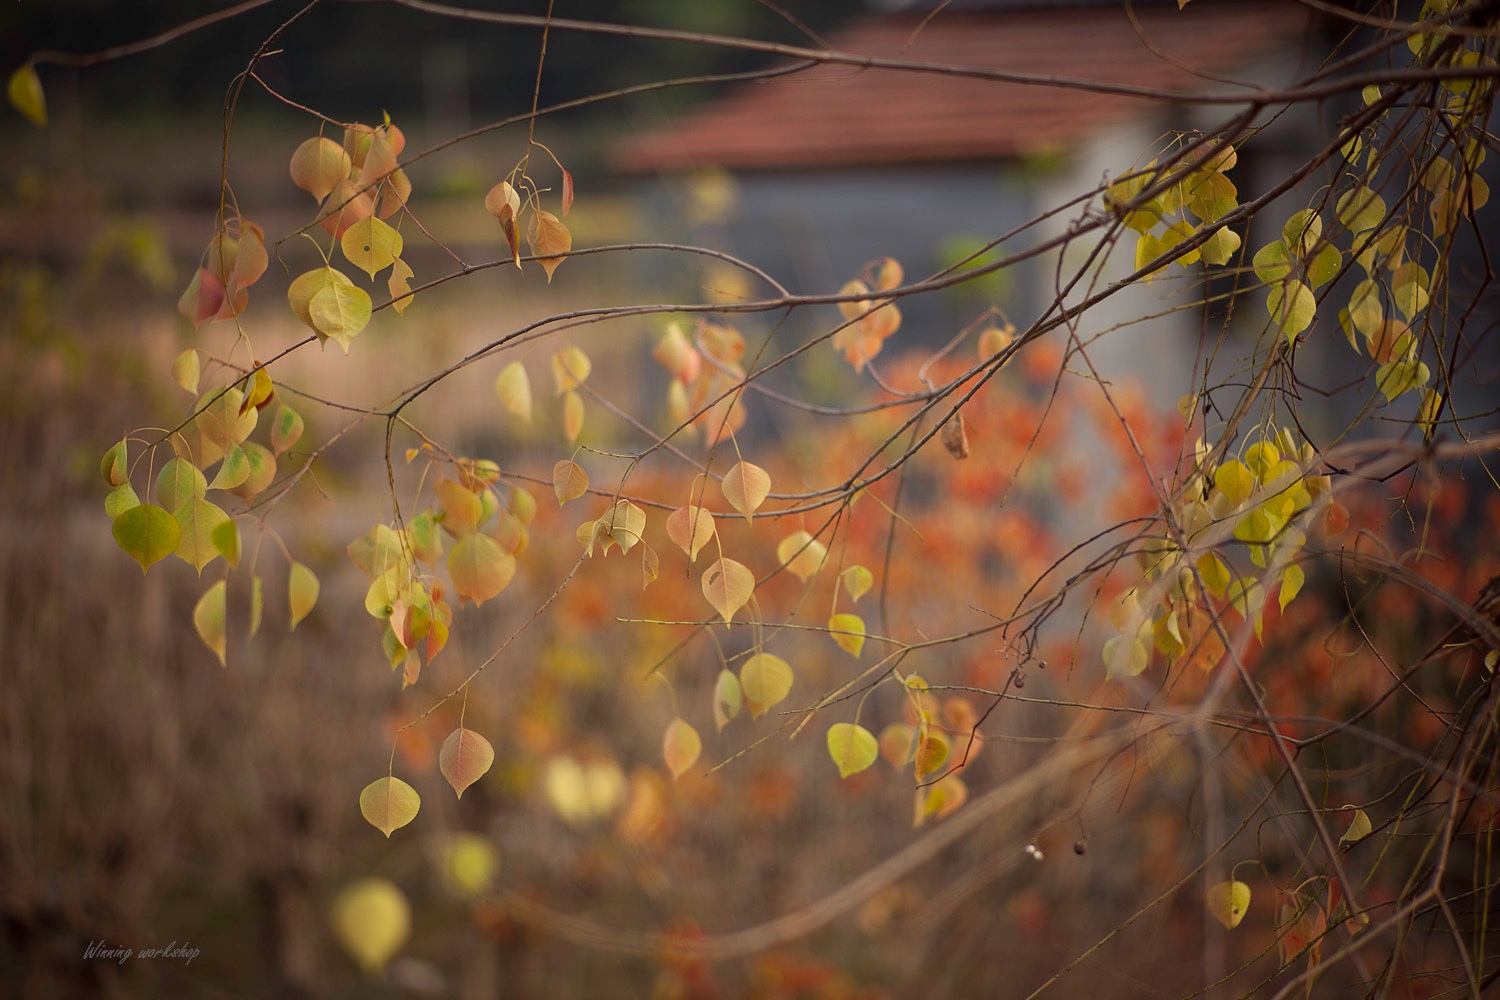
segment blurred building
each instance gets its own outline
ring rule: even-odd
[[[621,142],[614,151],[616,168],[638,179],[657,219],[695,218],[683,195],[708,178],[738,195],[734,211],[685,235],[723,246],[764,268],[795,292],[833,292],[872,258],[891,254],[904,264],[908,280],[937,272],[998,236],[1140,165],[1176,134],[1213,126],[1238,110],[1056,86],[997,82],[947,74],[825,64],[749,84]],[[1197,95],[1246,93],[1250,88],[1288,82],[1328,52],[1305,6],[1279,0],[1193,3],[1181,11],[1175,1],[1123,3],[1094,0],[962,0],[949,3],[905,2],[857,19],[827,35],[826,44],[839,52],[947,66],[978,66],[1032,77]],[[940,343],[992,304],[1022,329],[1055,299],[1058,259],[1052,253],[959,289],[903,301],[907,334]],[[1202,308],[1180,310],[1152,322],[1150,338],[1114,337],[1100,341],[1098,362],[1125,361],[1185,386],[1203,316]],[[1244,147],[1233,175],[1242,190],[1256,190],[1303,159],[1319,138],[1313,111],[1299,108]],[[1201,266],[1123,293],[1088,314],[1083,336],[1164,311],[1163,294],[1202,281]],[[1016,253],[1061,233],[1095,203],[1072,206],[1003,244]],[[1102,280],[1129,274],[1134,240],[1126,239],[1112,254]],[[1093,247],[1081,239],[1069,248],[1065,265],[1083,263]]]

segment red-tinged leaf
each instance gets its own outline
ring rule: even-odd
[[[917,817],[917,825],[922,825],[929,817],[941,821],[956,811],[968,800],[968,787],[957,774],[948,774],[928,788],[917,789],[920,805]]]
[[[871,263],[868,268],[873,277],[873,287],[875,291],[888,291],[900,285],[904,276],[904,271],[901,264],[892,257],[882,257]]]
[[[771,478],[764,469],[751,463],[740,461],[725,474],[721,486],[722,492],[729,503],[749,521],[753,520],[754,513],[763,503],[771,488]]]
[[[960,460],[968,458],[971,452],[969,435],[966,421],[962,414],[954,414],[943,426],[940,436],[943,445],[953,459]]]
[[[47,116],[44,92],[40,79],[33,64],[28,62],[13,72],[8,81],[7,90],[8,101],[17,111],[37,128],[44,128],[47,123]]]
[[[478,495],[458,483],[444,478],[434,485],[434,492],[442,505],[443,511],[442,524],[451,534],[461,537],[477,530],[483,514],[483,503]]]
[[[804,530],[799,530],[783,538],[777,548],[777,560],[801,580],[805,582],[820,570],[827,555],[827,547]]]
[[[727,624],[732,622],[733,615],[749,601],[754,591],[754,575],[746,566],[732,559],[722,558],[708,567],[702,578],[702,591],[709,602],[719,613]]]
[[[404,135],[392,126],[384,126],[374,130],[365,151],[363,161],[360,165],[357,180],[358,187],[367,187],[383,181],[395,172],[397,168],[399,149],[404,146]]]
[[[395,263],[404,248],[404,241],[399,231],[377,218],[371,217],[360,220],[349,227],[341,236],[340,245],[345,257],[353,264],[366,272],[372,280],[378,272]]]
[[[352,161],[342,146],[330,139],[321,136],[308,139],[298,146],[290,161],[289,170],[292,181],[298,187],[312,194],[316,200],[321,201],[338,186],[340,182],[348,178],[352,169]]]
[[[664,732],[663,751],[665,761],[674,778],[678,779],[698,761],[702,747],[700,736],[690,724],[679,717],[673,719]]]
[[[585,470],[578,464],[569,460],[561,460],[555,464],[552,478],[555,494],[560,506],[573,499],[583,496],[589,488],[589,478]]]
[[[388,292],[392,299],[392,306],[399,315],[404,313],[406,309],[414,300],[414,295],[411,291],[410,280],[413,276],[413,271],[403,259],[397,258],[394,262],[387,283]]]
[[[827,747],[831,758],[839,770],[841,778],[846,778],[867,768],[877,759],[879,748],[875,736],[862,726],[849,723],[834,723],[827,732]]]
[[[219,319],[229,319],[243,312],[248,300],[248,290],[267,270],[269,259],[264,243],[264,234],[260,226],[248,220],[240,219],[240,234],[236,247],[232,267],[226,271],[225,299],[217,315]]]
[[[376,212],[377,217],[384,219],[397,212],[406,205],[412,190],[411,182],[403,170],[396,169],[379,185]]]
[[[653,349],[653,357],[681,383],[688,384],[697,379],[702,369],[702,358],[698,351],[693,347],[679,324],[675,323],[669,325],[666,332]]]
[[[831,636],[839,646],[856,658],[860,655],[866,636],[866,627],[862,618],[858,615],[850,613],[838,613],[830,617],[828,624]]]
[[[489,770],[494,760],[493,748],[484,736],[471,730],[459,728],[449,735],[443,744],[439,754],[440,770],[460,799],[465,790]]]
[[[400,779],[385,777],[372,782],[363,789],[359,797],[360,809],[364,818],[389,838],[392,832],[414,821],[420,807],[420,797],[414,788]]]
[[[569,215],[574,199],[575,190],[573,177],[569,171],[563,169],[562,176],[562,191],[561,202],[563,219]]]
[[[532,252],[546,273],[549,283],[557,267],[562,263],[572,246],[571,234],[565,225],[549,212],[538,210],[533,213],[528,233],[528,239]]]
[[[370,193],[360,191],[360,186],[346,179],[339,184],[323,203],[323,214],[317,222],[321,227],[336,238],[341,238],[352,224],[374,215],[374,202]]]
[[[271,441],[275,456],[279,456],[295,445],[300,439],[304,431],[304,422],[299,413],[285,404],[280,404],[272,425]]]
[[[1328,537],[1334,537],[1340,534],[1348,528],[1350,521],[1348,510],[1340,503],[1336,501],[1330,501],[1324,516],[1324,530]]]
[[[895,768],[901,768],[911,761],[915,754],[918,731],[916,727],[899,722],[889,724],[881,732],[878,742],[880,754]]]
[[[717,677],[713,698],[713,714],[717,729],[721,731],[727,723],[738,715],[743,701],[741,683],[734,673],[726,669],[722,669]]]
[[[669,538],[688,555],[691,561],[695,561],[699,552],[715,535],[715,520],[709,512],[698,506],[688,506],[676,510],[667,516],[665,525]]]
[[[226,581],[220,580],[210,586],[195,605],[193,616],[194,627],[200,638],[217,657],[222,666],[226,666]]]
[[[320,591],[320,583],[315,574],[306,566],[298,562],[293,562],[290,567],[288,587],[289,607],[289,630],[293,630],[315,607]]]
[[[503,211],[508,208],[513,218],[519,214],[521,205],[518,193],[508,181],[501,181],[492,187],[487,193],[485,199],[485,207],[487,212],[499,220]]]
[[[794,674],[789,664],[781,658],[772,654],[761,653],[751,657],[743,666],[740,673],[740,686],[748,702],[753,718],[757,718],[787,697],[794,683]]]
[[[585,418],[585,407],[581,396],[575,391],[570,390],[563,395],[563,427],[566,439],[570,444],[575,442],[581,433]]]
[[[204,268],[199,268],[178,303],[178,310],[187,320],[197,326],[217,316],[225,301],[225,287],[223,281]]]
[[[221,525],[234,524],[222,509],[198,497],[190,497],[174,512],[173,517],[179,528],[179,541],[174,551],[177,556],[194,567],[200,573],[206,565],[221,554],[213,542],[214,533]]]
[[[515,558],[501,546],[497,540],[485,534],[472,534],[459,541],[449,553],[447,564],[454,591],[462,600],[469,600],[478,605],[496,596],[506,588],[514,576],[516,568]]]
[[[497,218],[504,238],[517,270],[522,270],[519,231],[516,218],[516,213],[510,206],[506,205],[501,210]]]
[[[514,361],[505,366],[496,378],[495,391],[503,408],[512,415],[528,424],[532,421],[533,405],[532,389],[527,371],[522,362]]]

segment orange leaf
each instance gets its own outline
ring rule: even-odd
[[[720,614],[727,623],[731,623],[734,613],[748,602],[754,591],[754,575],[746,566],[734,560],[722,558],[710,566],[705,572],[702,581],[702,590],[709,602]]]
[[[532,251],[547,274],[549,283],[555,271],[572,247],[571,234],[565,225],[549,212],[538,210],[533,215],[528,234],[528,238]]]
[[[439,754],[440,770],[460,799],[465,790],[490,769],[494,758],[493,748],[483,736],[471,730],[458,728],[444,741]]]
[[[741,460],[725,474],[721,488],[728,502],[749,521],[753,520],[754,513],[761,505],[770,491],[771,481],[769,474],[759,466]]]

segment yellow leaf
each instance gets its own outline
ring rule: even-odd
[[[1283,570],[1278,598],[1280,609],[1284,611],[1301,590],[1305,580],[1305,574],[1300,565],[1290,564]]]
[[[673,719],[665,729],[663,746],[664,760],[676,780],[697,762],[702,750],[701,739],[695,728],[679,717]]]
[[[585,494],[589,487],[589,478],[585,470],[579,465],[569,460],[560,460],[554,466],[552,479],[555,493],[560,506]]]
[[[804,582],[817,573],[823,564],[827,554],[827,547],[804,530],[799,530],[787,536],[778,544],[777,553],[778,561]]]
[[[15,70],[9,79],[7,89],[8,100],[19,113],[38,128],[44,128],[47,123],[47,116],[44,93],[40,79],[34,67],[30,62]]]
[[[1373,829],[1372,824],[1367,814],[1361,809],[1355,809],[1349,825],[1346,831],[1340,839],[1340,846],[1347,849],[1370,835]]]
[[[465,790],[489,770],[494,760],[493,748],[484,736],[471,730],[460,728],[453,731],[444,742],[439,753],[440,770],[460,799]]]
[[[335,938],[368,975],[374,975],[382,971],[407,940],[411,923],[410,909],[405,897],[394,884],[384,878],[369,878],[352,883],[341,890],[335,898],[332,908],[332,924]]]
[[[488,838],[480,834],[461,832],[449,837],[442,847],[442,868],[446,883],[453,892],[461,898],[474,899],[481,897],[492,887],[500,865],[499,852]]]
[[[475,533],[461,539],[449,553],[447,561],[449,576],[455,592],[460,598],[478,605],[498,595],[509,585],[516,571],[515,557],[503,548],[496,539],[488,535]]]
[[[316,604],[320,589],[319,580],[309,568],[299,562],[293,562],[290,567],[288,589],[290,619],[289,630],[293,629],[309,614]]]
[[[388,291],[392,298],[392,306],[398,315],[403,313],[415,298],[411,291],[409,279],[413,277],[413,271],[406,262],[398,257],[393,263],[392,270],[387,283]]]
[[[378,272],[391,265],[399,258],[404,246],[404,241],[399,231],[383,221],[372,216],[353,223],[342,235],[340,244],[346,259],[366,272],[372,280]]]
[[[1231,459],[1221,464],[1214,474],[1215,485],[1228,502],[1231,508],[1237,508],[1248,498],[1255,485],[1254,475],[1245,465],[1237,460]]]
[[[719,613],[727,624],[732,622],[733,615],[749,601],[754,589],[754,575],[746,566],[732,559],[721,558],[707,568],[702,579],[702,591],[709,602]]]
[[[831,758],[839,770],[842,778],[846,778],[869,767],[877,759],[879,748],[875,736],[859,724],[845,723],[834,723],[827,732],[827,746]]]
[[[298,146],[291,159],[289,167],[290,176],[296,186],[312,194],[315,199],[321,201],[351,174],[352,164],[350,157],[341,145],[326,137],[309,138]]]
[[[627,552],[642,540],[646,524],[646,516],[644,510],[628,500],[619,500],[598,522],[602,531],[607,535],[608,539],[618,545],[622,552]]]
[[[1228,929],[1232,930],[1241,922],[1247,912],[1251,899],[1251,890],[1247,883],[1240,881],[1218,883],[1208,888],[1206,895],[1206,905],[1211,915]]]
[[[772,654],[760,653],[750,658],[741,669],[739,681],[744,697],[748,700],[753,719],[757,718],[787,697],[793,684],[794,676],[790,665],[783,659]]]
[[[569,390],[563,396],[563,427],[566,439],[571,443],[575,442],[581,432],[585,417],[585,408],[581,396],[575,391]]]
[[[831,616],[828,623],[828,628],[833,639],[842,648],[856,658],[860,655],[866,636],[866,625],[861,617],[851,613],[839,613]]]
[[[725,474],[721,486],[722,492],[730,504],[750,521],[769,493],[771,486],[770,476],[764,469],[751,463],[740,461]]]
[[[533,400],[529,376],[523,364],[518,361],[512,361],[496,377],[495,391],[503,407],[514,416],[529,424],[532,418]]]
[[[857,601],[873,587],[873,576],[870,570],[862,565],[853,565],[846,568],[841,575],[841,580],[846,591],[852,600]]]
[[[217,657],[222,665],[226,665],[226,581],[220,580],[211,585],[195,605],[193,616],[194,626],[200,638]]]
[[[198,393],[198,386],[200,378],[200,358],[196,348],[188,348],[177,355],[173,362],[171,370],[173,378],[183,389],[196,397]]]
[[[723,668],[717,677],[713,698],[713,714],[717,729],[722,730],[727,723],[738,715],[743,701],[742,684],[733,672]]]
[[[939,733],[930,732],[919,740],[915,756],[915,776],[919,781],[937,772],[948,759],[950,748],[948,740]]]
[[[591,362],[587,354],[581,349],[575,346],[567,346],[554,353],[551,360],[551,367],[554,378],[556,394],[560,396],[581,386],[588,379],[591,372]]]
[[[192,497],[182,504],[172,515],[180,530],[179,541],[174,551],[177,556],[194,567],[200,573],[206,565],[221,554],[213,540],[215,531],[223,525],[234,525],[228,515],[217,506],[199,497]]]
[[[571,249],[572,243],[571,234],[565,225],[551,213],[539,210],[533,213],[527,237],[533,254],[546,272],[549,283],[554,272]]]
[[[392,832],[412,822],[420,809],[420,797],[414,788],[400,779],[387,776],[372,782],[363,789],[359,798],[361,812],[365,819],[389,838]]]

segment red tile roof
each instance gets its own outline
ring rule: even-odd
[[[748,84],[666,126],[626,140],[616,150],[616,164],[626,171],[673,170],[713,165],[749,170],[987,159],[1065,150],[1109,122],[1150,109],[1141,98],[895,70],[821,65],[789,76]],[[829,38],[830,47],[844,53],[985,68],[1191,93],[1220,85],[1204,79],[1197,71],[1226,75],[1281,47],[1298,48],[1298,36],[1310,26],[1306,8],[1295,4],[1249,0],[1204,0],[1179,11],[1175,5],[1136,7],[1140,33],[1132,26],[1123,5],[1027,11],[938,13],[911,41],[921,19],[913,16],[874,17],[859,21]]]

